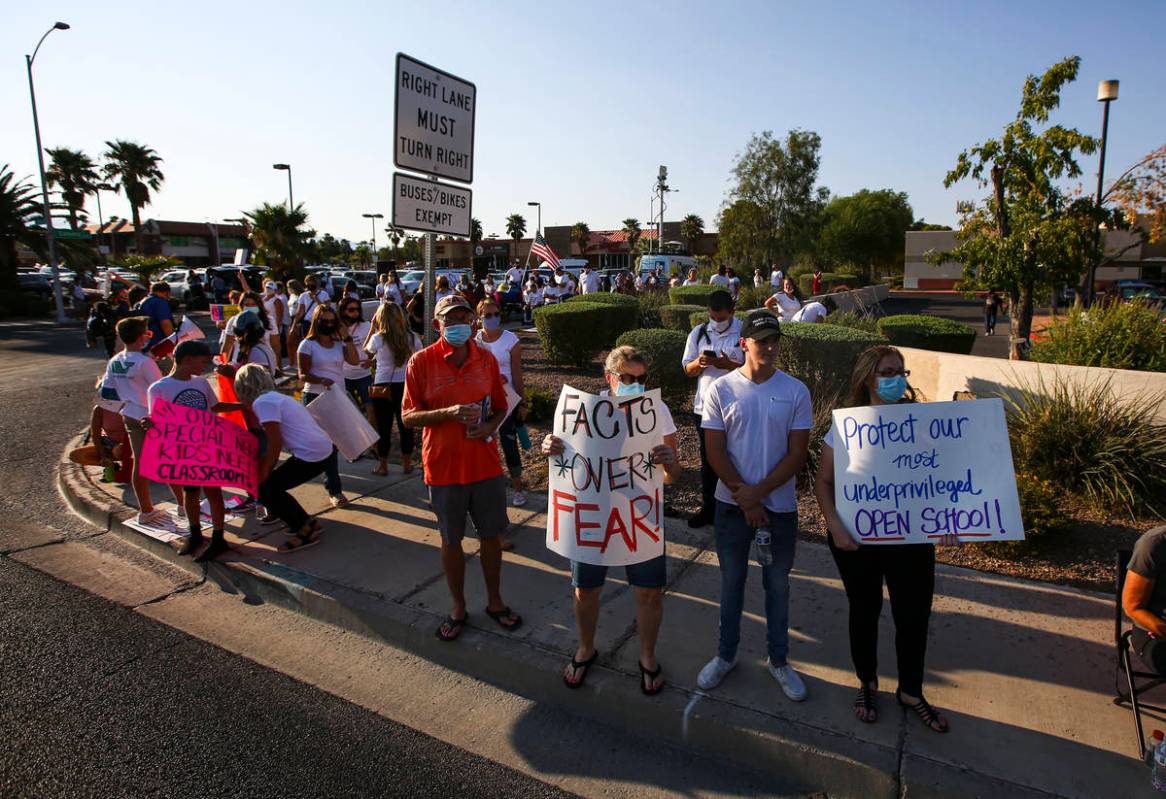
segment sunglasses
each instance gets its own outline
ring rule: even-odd
[[[909,377],[911,373],[910,370],[902,369],[896,370],[893,369],[889,370],[884,370],[876,371],[875,375],[879,377],[890,378],[898,376]]]
[[[625,385],[630,385],[634,383],[646,384],[648,374],[634,375],[624,373],[622,374],[611,373],[619,378],[620,382]]]
[[[491,313],[487,313],[483,314],[483,318],[499,318],[501,313],[495,312]]]

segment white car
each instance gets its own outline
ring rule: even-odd
[[[170,286],[172,299],[178,301],[187,306],[197,297],[203,296],[202,283],[196,290],[189,279],[190,271],[183,269],[166,272],[156,279],[160,282],[165,282]]]
[[[413,295],[423,283],[425,276],[425,270],[412,270],[400,276],[401,285],[406,296]],[[455,286],[465,271],[461,269],[450,269],[444,268],[434,270],[435,278],[445,275],[451,288]]]

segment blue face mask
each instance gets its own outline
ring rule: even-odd
[[[485,317],[483,320],[483,325],[484,329],[492,331],[498,329],[501,324],[501,319],[498,317]]]
[[[878,377],[877,395],[886,403],[892,403],[896,402],[903,397],[907,389],[908,385],[906,377],[900,375],[893,377]]]
[[[455,325],[444,326],[442,332],[443,338],[452,346],[457,347],[466,343],[470,337],[472,330],[471,325],[467,324]]]
[[[644,393],[646,387],[642,384],[638,383],[626,384],[621,382],[616,385],[615,392],[615,396],[623,396],[638,395]]]

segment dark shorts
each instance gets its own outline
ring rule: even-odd
[[[504,533],[509,525],[506,504],[505,477],[500,476],[469,484],[435,485],[428,486],[430,502],[435,513],[443,543],[459,543],[465,536],[467,515],[472,519],[478,539],[494,538]]]
[[[665,555],[625,567],[627,582],[634,587],[645,588],[663,588],[666,584],[667,573]],[[572,584],[574,588],[587,589],[601,588],[604,584],[609,567],[584,563],[572,560],[571,565]]]

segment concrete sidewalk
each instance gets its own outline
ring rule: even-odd
[[[719,576],[711,528],[691,532],[682,521],[667,520],[669,584],[658,654],[670,687],[655,699],[639,694],[633,600],[620,569],[613,569],[603,599],[598,640],[601,657],[582,691],[564,689],[559,673],[576,647],[567,561],[545,549],[545,496],[532,494],[527,509],[509,509],[516,551],[504,557],[503,597],[526,620],[521,630],[509,635],[488,618],[475,541],[467,540],[469,627],[455,644],[438,642],[432,633],[449,608],[438,552],[439,540],[421,481],[393,467],[389,477],[370,476],[371,460],[343,466],[348,507],[332,510],[319,481],[296,490],[307,510],[320,514],[326,530],[321,545],[299,553],[278,553],[283,537],[248,515],[227,524],[234,551],[209,567],[208,578],[248,600],[272,602],[400,647],[518,694],[761,768],[812,790],[853,797],[990,796],[1134,797],[1152,795],[1149,771],[1136,759],[1131,714],[1111,702],[1115,676],[1112,597],[939,566],[928,661],[927,696],[951,720],[951,733],[935,735],[895,706],[893,628],[886,608],[880,638],[880,722],[870,726],[855,720],[851,707],[856,686],[849,661],[845,597],[829,552],[820,545],[800,543],[792,577],[791,660],[806,676],[810,695],[805,703],[789,703],[764,669],[764,617],[759,569],[750,572],[739,665],[718,689],[706,694],[695,689],[696,674],[716,649]],[[61,463],[60,487],[73,508],[91,521],[191,570],[202,571],[166,545],[120,524],[131,515],[124,487],[98,483],[99,470]],[[513,728],[512,743],[538,767],[539,751]]]

